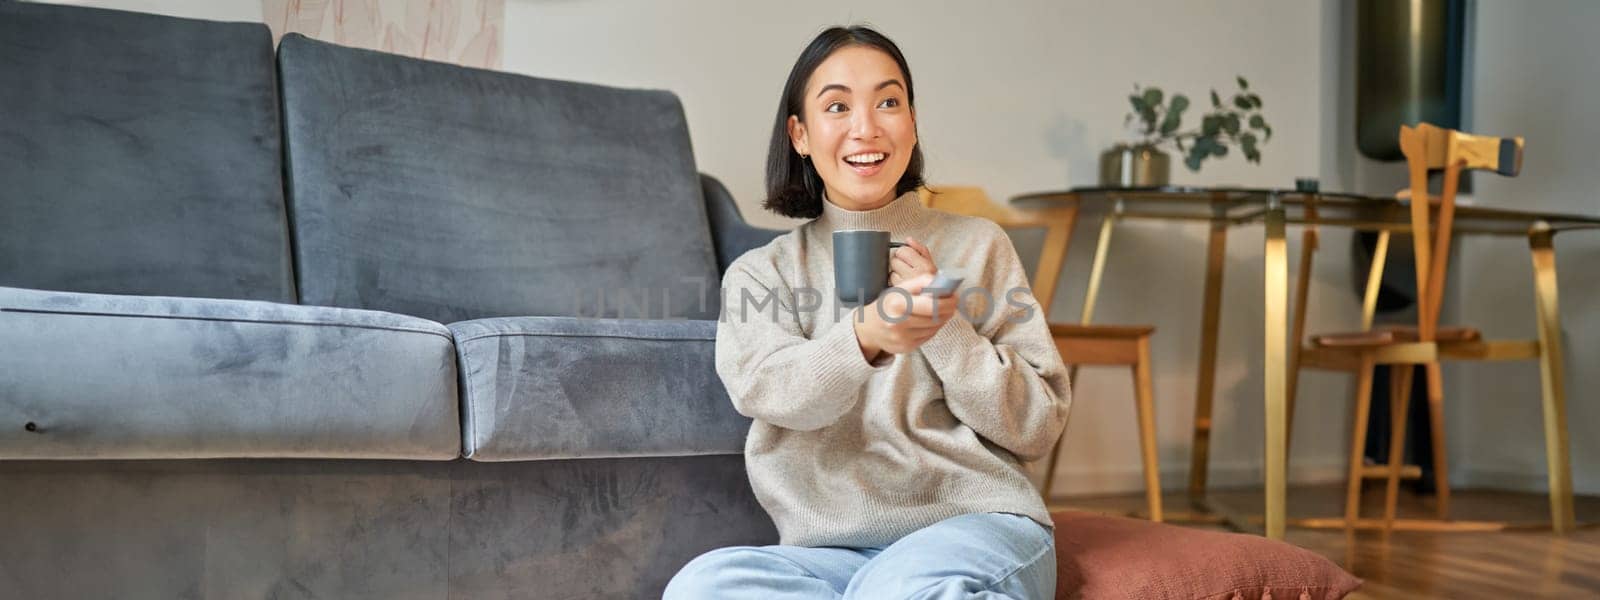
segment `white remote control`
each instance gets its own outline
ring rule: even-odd
[[[932,282],[923,287],[919,295],[939,297],[944,297],[954,294],[964,280],[964,274],[959,271],[940,269]]]

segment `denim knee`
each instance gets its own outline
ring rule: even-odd
[[[732,567],[748,564],[751,560],[761,560],[752,554],[759,554],[759,549],[752,547],[724,547],[707,552],[693,559],[678,571],[668,583],[663,593],[663,600],[697,600],[714,597],[717,591],[727,589],[727,582],[719,580],[736,572]]]

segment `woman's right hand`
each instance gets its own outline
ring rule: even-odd
[[[924,274],[905,281],[897,286],[910,294],[910,299],[903,293],[886,290],[873,302],[861,308],[862,316],[850,316],[863,356],[870,362],[876,361],[881,353],[902,354],[915,350],[932,338],[958,312],[958,297],[954,294],[940,298],[918,295],[925,286],[933,281],[933,275]]]

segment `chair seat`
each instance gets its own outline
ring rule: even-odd
[[[1127,339],[1143,337],[1153,334],[1155,327],[1147,325],[1094,325],[1055,323],[1050,325],[1050,330],[1052,337],[1119,339]]]
[[[1419,341],[1418,329],[1413,326],[1391,326],[1364,332],[1347,332],[1313,335],[1311,338],[1313,345],[1323,347],[1367,347],[1406,343],[1413,343]],[[1455,343],[1479,341],[1483,338],[1479,330],[1469,327],[1440,327],[1436,333],[1435,340],[1441,343]]]

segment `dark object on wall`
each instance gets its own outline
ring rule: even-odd
[[[1412,238],[1407,234],[1393,234],[1390,241],[1382,275],[1375,311],[1382,313],[1390,313],[1407,309],[1416,301],[1416,277]],[[1358,231],[1352,237],[1350,261],[1356,268],[1351,270],[1351,285],[1358,300],[1363,297],[1368,275],[1376,250],[1378,232]]]
[[[1425,121],[1445,128],[1459,128],[1461,124],[1462,72],[1465,23],[1465,0],[1360,0],[1357,9],[1357,105],[1356,109],[1357,147],[1362,154],[1375,160],[1397,161],[1402,159],[1396,133],[1401,124],[1413,125]]]

